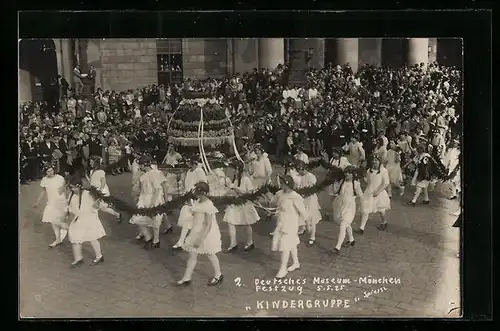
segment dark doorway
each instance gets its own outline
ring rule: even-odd
[[[56,109],[58,97],[57,74],[57,61],[55,45],[53,39],[24,39],[19,42],[19,68],[28,71],[34,79],[32,79],[32,88],[34,101],[41,100],[45,101],[49,104],[49,109]],[[34,83],[39,81],[39,85]]]
[[[462,69],[462,40],[458,38],[438,38],[437,43],[437,62],[442,65],[447,66],[455,66]]]
[[[326,67],[329,64],[336,64],[337,60],[337,44],[335,38],[330,38],[332,39],[325,39],[325,57],[324,61]]]
[[[400,68],[407,62],[406,59],[407,44],[405,40],[400,38],[389,38],[382,40],[382,66],[392,68]]]

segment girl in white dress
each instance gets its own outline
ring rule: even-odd
[[[385,230],[387,227],[387,223],[385,219],[385,211],[391,208],[390,200],[386,190],[387,187],[390,183],[387,169],[383,166],[379,159],[373,158],[371,166],[366,175],[367,186],[361,199],[361,221],[359,233],[363,235],[370,213],[378,213],[381,218],[381,223],[378,230]]]
[[[167,179],[163,172],[157,168],[158,166],[155,160],[152,160],[151,168],[150,172],[151,176],[151,179],[157,186],[158,184],[162,187],[156,193],[156,201],[154,201],[154,206],[163,205],[167,200],[168,186]],[[156,220],[155,223],[161,225],[163,222],[165,225],[165,229],[162,234],[167,234],[173,231],[173,227],[170,222],[166,213],[153,216]],[[153,233],[153,241],[150,248],[160,248],[159,239],[159,233],[160,227],[156,227],[152,227]]]
[[[315,243],[316,226],[322,220],[321,209],[317,194],[313,194],[304,198],[305,207],[307,212],[307,216],[305,220],[305,224],[310,237],[308,243],[308,247],[312,247]],[[297,164],[298,177],[297,188],[299,189],[313,186],[317,183],[317,179],[315,175],[305,169],[305,165],[302,161]]]
[[[105,196],[110,196],[109,188],[107,184],[105,171],[101,168],[102,166],[102,158],[98,156],[92,155],[89,161],[90,171],[87,175],[87,179],[92,187],[96,188],[99,191]],[[102,211],[112,215],[117,219],[118,223],[121,223],[123,219],[123,215],[119,212],[116,211],[103,201],[101,201],[99,209]]]
[[[40,185],[43,189],[32,208],[37,208],[43,198],[46,196],[47,200],[46,206],[45,206],[42,218],[42,222],[47,223],[51,223],[55,237],[55,241],[48,246],[52,248],[61,244],[66,236],[68,227],[66,223],[64,223],[67,213],[67,207],[65,179],[61,176],[55,173],[54,165],[44,164],[46,176],[42,180]]]
[[[344,179],[339,183],[338,188],[335,193],[336,196],[334,200],[334,221],[340,225],[339,233],[337,243],[332,252],[335,254],[339,254],[342,246],[346,247],[350,246],[354,246],[355,242],[351,225],[356,214],[356,196],[362,197],[363,195],[359,181],[354,178],[355,169],[353,166],[349,166],[344,169]],[[345,244],[343,243],[347,232],[348,240]]]
[[[252,173],[253,183],[255,188],[260,188],[260,187],[269,183],[271,179],[272,171],[272,167],[267,155],[267,153],[263,153],[263,149],[260,145],[256,145],[254,151],[257,157],[257,159],[253,161],[252,168]]]
[[[298,231],[300,219],[307,219],[307,213],[303,198],[298,193],[293,190],[295,185],[292,177],[288,175],[280,177],[283,185],[283,189],[277,192],[271,203],[277,204],[277,224],[273,233],[272,246],[272,251],[281,251],[281,261],[279,270],[275,278],[283,278],[290,272],[300,268],[300,263],[298,257],[298,252],[297,247],[300,242]],[[290,254],[293,262],[291,266],[287,268]]]
[[[389,176],[390,184],[387,188],[387,190],[389,197],[392,197],[392,185],[400,189],[400,196],[404,195],[405,186],[403,184],[403,179],[401,165],[401,160],[400,149],[392,139],[389,143],[389,149],[387,152],[386,168]]]
[[[216,254],[221,251],[221,235],[216,218],[216,214],[218,210],[207,196],[209,192],[209,185],[205,182],[198,182],[195,186],[194,190],[197,200],[193,204],[191,208],[193,215],[193,226],[191,231],[182,246],[185,251],[189,252],[189,257],[183,277],[175,284],[178,286],[186,286],[190,284],[193,272],[197,263],[198,254],[206,255],[210,261],[214,270],[214,276],[208,282],[207,286],[215,286],[219,284],[223,281],[223,276],[221,272],[219,260]]]
[[[191,200],[186,203],[181,209],[178,220],[178,224],[181,228],[181,234],[177,242],[172,248],[175,250],[181,249],[184,242],[187,236],[193,225],[193,216],[191,208],[193,201]],[[198,159],[194,158],[190,160],[190,164],[191,168],[187,172],[184,179],[184,193],[191,192],[194,188],[196,183],[203,181],[205,182],[207,181],[207,177],[203,169],[199,164]]]
[[[252,202],[249,201],[244,204],[236,206],[237,205],[229,205],[226,209],[223,220],[224,222],[228,223],[230,242],[227,252],[232,252],[238,248],[236,233],[236,226],[244,228],[247,240],[243,250],[248,251],[254,249],[254,245],[252,227],[260,218]],[[249,174],[248,165],[239,163],[236,170],[234,181],[229,186],[235,193],[240,194],[251,192],[254,188]]]
[[[90,242],[96,256],[90,265],[96,265],[104,262],[100,244],[98,240],[106,235],[106,233],[98,216],[99,202],[94,199],[88,191],[82,189],[82,181],[80,177],[76,177],[71,180],[70,187],[72,192],[69,199],[69,210],[72,220],[69,227],[69,240],[72,244],[74,260],[70,266],[75,267],[79,266],[83,263],[82,248],[82,244],[86,242]]]
[[[162,183],[158,181],[157,175],[152,170],[151,166],[152,158],[148,156],[143,156],[140,161],[140,164],[144,172],[139,179],[140,191],[139,198],[137,204],[137,208],[150,208],[158,206],[161,200],[159,198],[163,193]],[[162,218],[157,215],[153,217],[142,215],[133,215],[129,222],[132,224],[138,225],[144,241],[144,249],[159,248],[159,237],[156,236],[157,230],[159,234],[159,229],[161,224]]]
[[[358,167],[365,161],[365,151],[363,147],[363,144],[359,141],[359,137],[357,135],[353,135],[355,136],[351,137],[351,141],[343,147],[344,151],[348,152],[348,154],[347,158],[350,163],[351,164]]]
[[[382,164],[385,165],[387,161],[387,153],[388,153],[386,145],[385,146],[383,138],[378,138],[376,142],[377,143],[373,152],[373,156],[381,161]]]
[[[451,147],[447,151],[443,159],[443,163],[445,167],[448,171],[448,175],[451,175],[458,165],[460,156],[459,143],[457,140],[453,140]],[[454,177],[450,182],[450,186],[451,192],[450,200],[456,199],[458,194],[460,191],[460,171],[456,171],[456,175]]]

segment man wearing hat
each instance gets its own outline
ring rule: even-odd
[[[103,149],[102,143],[98,137],[99,133],[97,129],[96,129],[91,132],[90,138],[88,142],[89,150],[89,156],[97,156],[102,157],[102,147]]]

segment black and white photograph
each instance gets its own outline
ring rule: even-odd
[[[283,38],[19,38],[19,317],[36,318],[251,317],[322,317],[335,318],[394,317],[461,318],[461,278],[462,178],[463,39],[437,36],[361,38]]]

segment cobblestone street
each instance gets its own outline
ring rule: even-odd
[[[456,218],[449,214],[458,208],[458,202],[447,200],[446,184],[440,184],[431,195],[431,205],[404,206],[414,191],[410,187],[402,198],[396,193],[392,201],[392,209],[386,214],[389,225],[384,233],[375,228],[379,221],[372,215],[363,237],[355,234],[356,246],[342,250],[339,256],[330,256],[328,251],[336,241],[339,227],[331,221],[321,221],[318,226],[316,246],[308,248],[303,241],[299,247],[300,269],[289,274],[288,278],[301,281],[302,287],[296,285],[255,287],[256,279],[272,281],[279,265],[279,254],[271,251],[271,241],[268,235],[274,224],[262,220],[254,226],[255,249],[250,252],[239,251],[233,254],[219,253],[225,281],[218,287],[206,287],[206,283],[212,275],[209,261],[201,255],[190,287],[180,288],[174,287],[173,283],[182,277],[188,253],[171,251],[181,229],[175,227],[174,233],[161,237],[161,248],[146,252],[135,243],[136,228],[128,223],[119,224],[109,215],[100,213],[107,235],[101,242],[106,262],[94,267],[87,266],[93,257],[90,246],[84,246],[85,266],[75,269],[68,268],[73,258],[69,242],[51,250],[46,246],[53,241],[50,225],[40,223],[42,208],[32,209],[33,203],[40,191],[39,181],[20,187],[20,315],[24,318],[159,317],[202,316],[208,317],[275,316],[334,317],[353,316],[357,317],[382,316],[416,317],[425,316],[456,317],[461,313],[457,310],[448,315],[450,309],[459,305],[459,260],[456,256],[459,246],[459,230],[451,227]],[[123,199],[129,199],[131,174],[107,177],[112,194]],[[342,278],[351,282],[341,287],[313,284],[316,278]],[[324,213],[331,209],[328,195],[322,191],[320,200]],[[364,284],[364,278],[377,280],[385,277],[390,282],[382,284]],[[228,243],[227,226],[220,221],[224,248]],[[354,221],[353,228],[359,227],[359,214]],[[171,218],[176,221],[177,212]],[[223,212],[217,218],[222,220]]]

